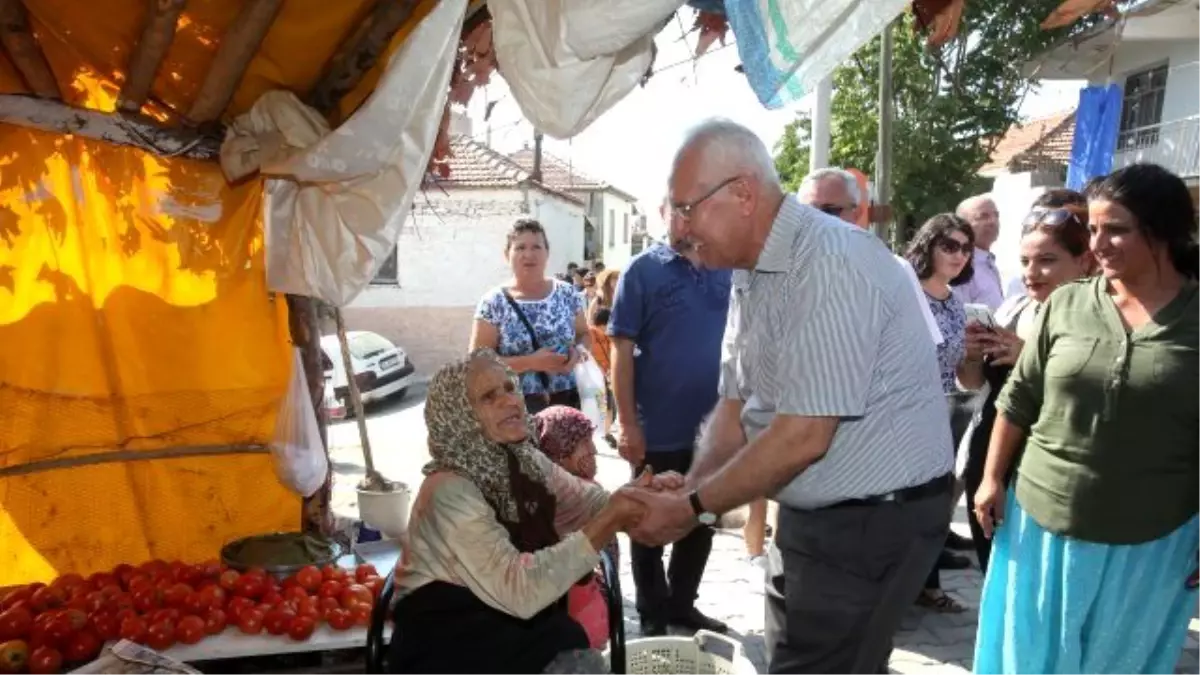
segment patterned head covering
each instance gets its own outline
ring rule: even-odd
[[[533,416],[540,450],[552,460],[558,462],[570,456],[581,441],[591,437],[595,430],[595,426],[587,416],[577,409],[561,405],[553,405]]]
[[[546,477],[536,462],[532,418],[527,415],[526,420],[531,434],[520,443],[502,444],[488,440],[469,400],[467,389],[467,376],[472,362],[483,359],[501,365],[516,385],[517,381],[515,373],[501,362],[495,351],[481,348],[463,359],[443,366],[430,380],[424,414],[428,433],[428,446],[432,461],[423,468],[425,476],[440,471],[449,471],[470,480],[482,493],[501,519],[515,524],[519,519],[518,504],[513,495],[508,453],[515,457],[521,473],[536,483],[545,484]]]

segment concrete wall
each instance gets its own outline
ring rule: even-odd
[[[583,206],[541,191],[452,189],[449,194],[431,193],[416,198],[411,216],[402,229],[397,248],[398,284],[370,286],[344,310],[348,328],[374,331],[398,343],[409,353],[419,372],[431,373],[439,366],[466,351],[474,308],[485,291],[509,278],[511,273],[503,254],[506,236],[514,221],[524,217],[536,218],[546,228],[550,246],[549,274],[564,268],[569,260],[581,260],[583,251]]]
[[[603,261],[607,268],[623,269],[632,256],[632,236],[636,220],[635,205],[610,192],[603,192],[601,196],[601,213],[603,213]]]
[[[1002,174],[995,177],[992,190],[992,196],[1000,215],[1000,229],[998,238],[991,250],[995,254],[1005,288],[1009,280],[1020,275],[1019,248],[1022,221],[1029,212],[1033,202],[1050,188],[1063,186],[1058,176],[1031,172],[1014,174]]]

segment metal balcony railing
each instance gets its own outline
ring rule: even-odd
[[[1182,177],[1200,177],[1200,115],[1124,131],[1119,135],[1113,161],[1113,170],[1135,163],[1146,162],[1158,164]]]

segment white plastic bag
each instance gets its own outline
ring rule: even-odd
[[[604,430],[604,409],[603,400],[606,395],[606,388],[604,376],[592,356],[588,355],[578,361],[573,371],[581,403],[580,409],[592,422],[598,430]]]
[[[581,358],[574,368],[574,375],[577,389],[581,398],[586,398],[605,395],[605,380],[601,370],[592,357],[588,354],[585,358]]]
[[[325,481],[329,468],[328,460],[321,440],[319,427],[308,389],[300,350],[293,349],[293,368],[288,388],[278,413],[273,440],[270,448],[276,475],[282,484],[303,497],[309,497],[318,491]]]

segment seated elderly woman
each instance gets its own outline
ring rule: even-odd
[[[414,503],[405,549],[396,576],[395,636],[390,647],[389,667],[398,672],[510,673],[602,672],[607,668],[599,652],[590,649],[585,631],[568,615],[566,596],[573,585],[589,576],[600,560],[598,552],[619,532],[637,525],[644,507],[621,490],[610,496],[602,487],[573,477],[537,449],[516,377],[491,350],[484,349],[437,371],[429,385],[425,414],[432,460]],[[649,488],[651,480],[645,476],[638,481]]]

